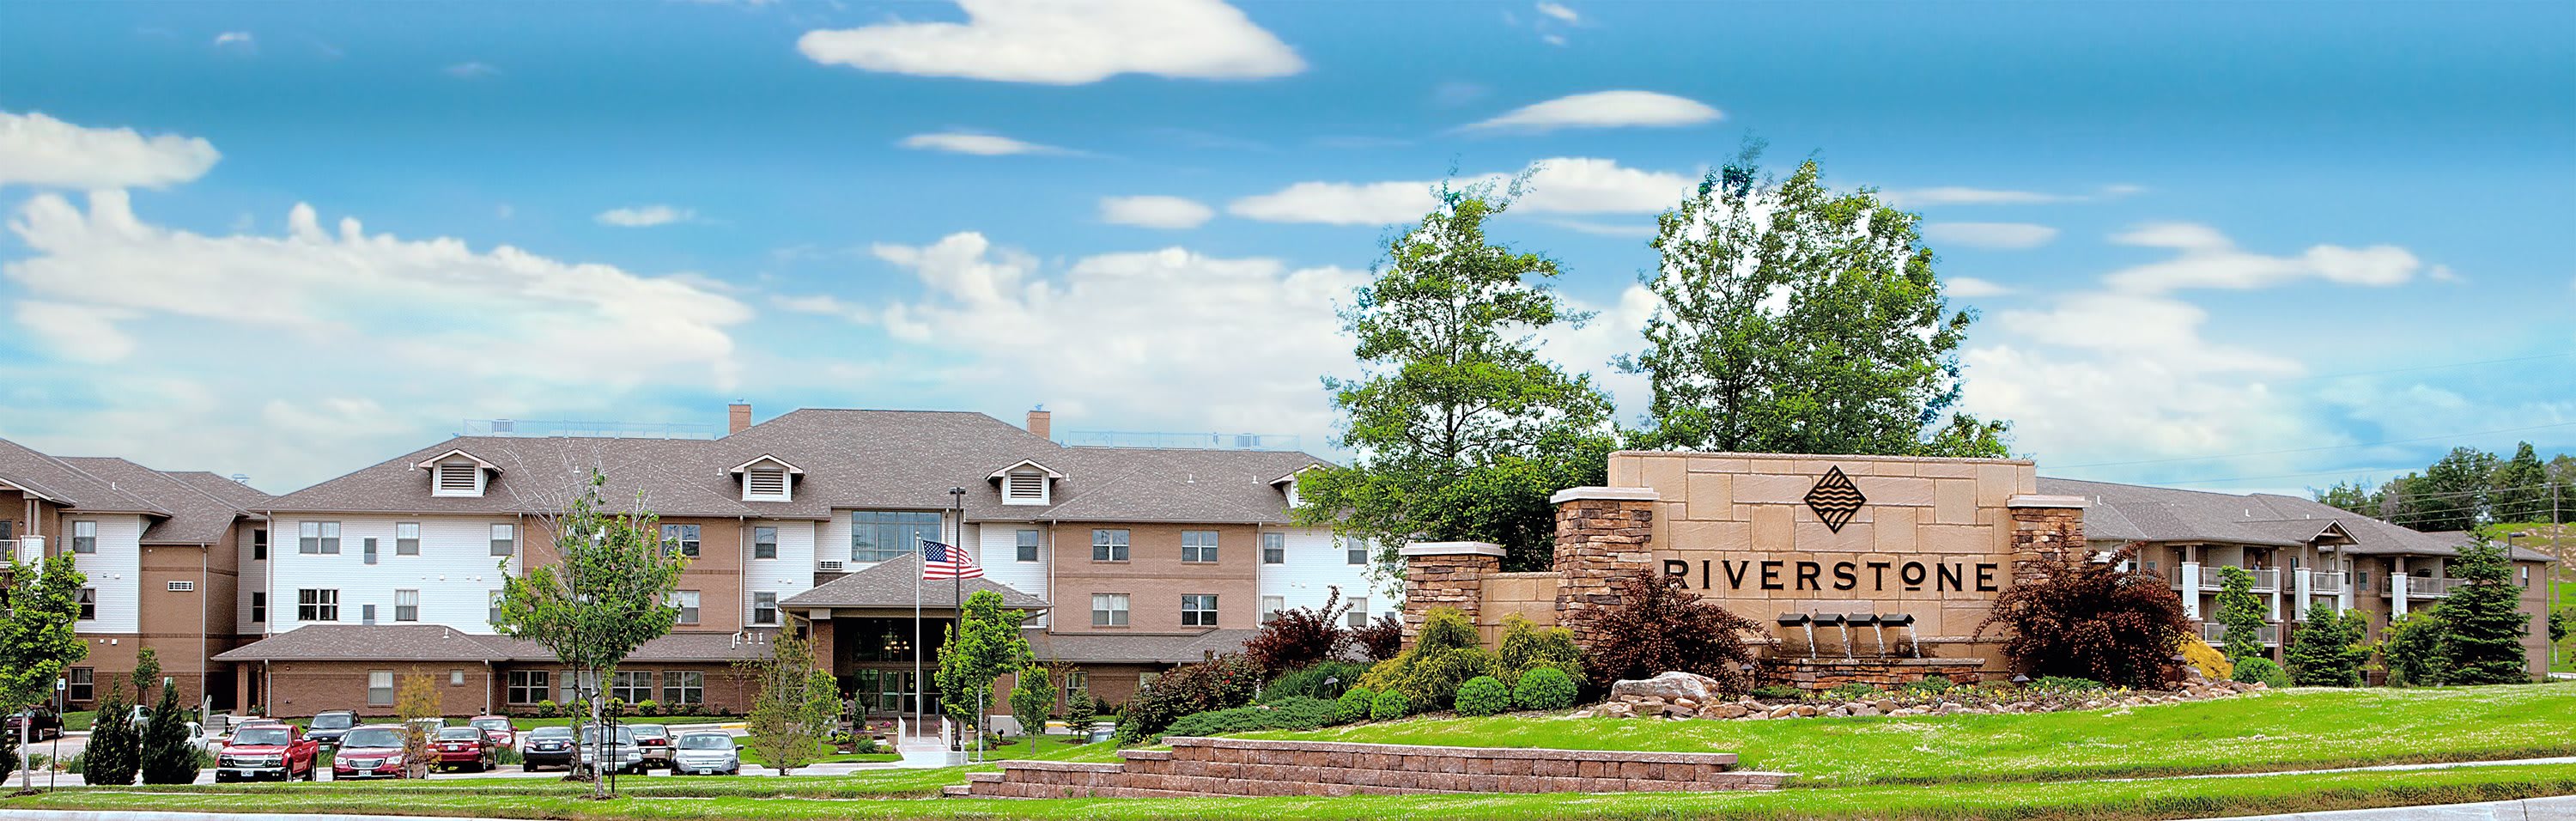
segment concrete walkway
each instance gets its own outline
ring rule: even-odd
[[[2246,778],[2286,775],[2394,771],[2434,770],[2476,767],[2576,764],[2576,757],[2541,758],[2385,765],[2324,769],[2170,776],[2140,778],[2095,779],[2110,782],[2163,781],[2198,779]]]
[[[2576,821],[2576,795],[2480,803],[2333,811],[2257,816],[2241,816],[2224,819],[2199,819],[2195,821]]]

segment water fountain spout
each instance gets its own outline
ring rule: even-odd
[[[1806,646],[1809,659],[1815,656],[1814,628],[1811,618],[1805,614],[1783,613],[1776,617],[1777,624],[1782,627],[1795,626],[1803,627],[1806,637]]]
[[[1835,627],[1841,635],[1845,651],[1846,658],[1851,658],[1849,628],[1845,622],[1845,617],[1839,614],[1817,614],[1813,618],[1817,624]]]
[[[1871,626],[1874,630],[1877,624],[1877,617],[1873,614],[1864,613],[1846,616],[1844,620],[1844,632],[1846,655],[1847,660],[1856,658],[1856,643],[1853,633],[1854,628],[1861,626]]]
[[[1913,658],[1922,658],[1919,637],[1914,630],[1915,618],[1909,614],[1889,614],[1878,616],[1879,624],[1885,625],[1902,626],[1906,632],[1906,640]]]

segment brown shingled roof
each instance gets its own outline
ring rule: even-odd
[[[105,457],[69,457],[61,460],[111,482],[118,490],[145,500],[168,515],[153,522],[141,536],[140,543],[207,545],[218,543],[239,520],[251,514],[246,510],[177,476],[119,458]]]
[[[906,608],[914,606],[917,597],[922,608],[955,609],[960,583],[947,579],[919,580],[921,558],[917,553],[886,560],[795,595],[782,602],[780,606],[798,608]],[[1001,594],[1007,607],[1029,610],[1047,609],[1047,601],[1011,587],[981,578],[962,580],[962,591],[968,596],[987,590]]]

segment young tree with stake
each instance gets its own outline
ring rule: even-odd
[[[0,611],[0,697],[11,711],[40,705],[53,695],[55,682],[71,664],[87,657],[88,644],[76,634],[75,625],[79,612],[78,595],[87,578],[75,568],[73,556],[68,553],[24,563],[15,554],[7,557],[5,596],[7,607]],[[20,726],[20,749],[24,751],[33,723],[27,721]],[[21,770],[21,789],[32,789],[31,768]]]

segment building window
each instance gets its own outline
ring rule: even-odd
[[[378,549],[379,541],[375,538],[362,538],[362,547],[363,563],[369,565],[378,564]]]
[[[776,559],[778,555],[778,529],[774,526],[755,526],[753,530],[754,559]]]
[[[67,681],[66,697],[68,701],[82,702],[91,701],[95,698],[94,679],[94,668],[86,667],[75,667],[67,669]]]
[[[2525,587],[2529,587],[2531,569],[2527,566],[2518,568],[2518,584]]]
[[[1130,531],[1123,529],[1094,529],[1093,534],[1092,560],[1096,562],[1125,561],[1129,560]]]
[[[1182,561],[1189,563],[1212,563],[1217,561],[1218,533],[1214,531],[1182,531]]]
[[[651,671],[617,671],[612,680],[609,696],[631,705],[653,699],[652,675]]]
[[[538,670],[513,670],[508,673],[506,697],[509,704],[534,704],[546,700],[550,675],[548,671]]]
[[[1369,551],[1365,543],[1359,540],[1354,539],[1345,541],[1348,565],[1357,566],[1366,565],[1370,563]]]
[[[1077,669],[1064,672],[1063,693],[1068,704],[1077,699],[1085,699],[1090,698],[1087,687],[1087,671]]]
[[[77,595],[78,611],[77,619],[85,621],[97,619],[97,592],[95,588],[85,587],[79,590]]]
[[[941,513],[931,512],[882,511],[856,511],[852,513],[851,560],[859,562],[879,562],[917,553],[923,540],[940,541],[943,520]]]
[[[265,623],[267,615],[267,606],[266,593],[262,591],[250,591],[250,621],[257,623]]]
[[[693,625],[699,622],[700,591],[688,590],[675,591],[671,596],[670,604],[679,609],[678,624]]]
[[[1128,625],[1129,599],[1128,594],[1094,594],[1092,598],[1092,624],[1096,627],[1123,627]]]
[[[1151,687],[1152,683],[1157,679],[1159,674],[1155,672],[1140,672],[1138,676],[1137,692],[1142,692]]]
[[[269,544],[269,534],[266,528],[256,528],[252,532],[253,561],[263,561],[267,559]]]
[[[1039,545],[1040,531],[1031,529],[1016,530],[1015,559],[1020,562],[1039,562]]]
[[[2356,587],[2365,589],[2369,587],[2371,583],[2371,574],[2369,570],[2365,569],[2355,570],[2355,577]]]
[[[1181,612],[1181,622],[1183,626],[1192,626],[1215,627],[1217,623],[1217,596],[1213,594],[1186,594],[1182,597]]]
[[[599,692],[597,673],[593,671],[575,671],[567,669],[564,676],[560,680],[560,697],[556,700],[563,705],[574,705],[582,703],[588,694]]]
[[[1268,624],[1275,620],[1284,609],[1284,597],[1276,596],[1265,596],[1260,598],[1262,614],[1261,623]]]
[[[420,555],[420,525],[416,523],[396,523],[395,555]]]
[[[1049,479],[1044,473],[1023,471],[1007,474],[1004,479],[1004,504],[1039,505],[1049,503]]]
[[[703,673],[696,671],[665,671],[662,675],[663,684],[661,704],[665,706],[678,705],[695,705],[703,703]]]
[[[1347,626],[1354,629],[1366,627],[1369,623],[1368,600],[1364,597],[1356,597],[1348,600],[1349,608],[1345,617]]]
[[[419,599],[420,595],[418,590],[395,590],[394,595],[394,620],[398,622],[419,621]]]
[[[304,522],[299,524],[299,554],[340,554],[340,522]]]
[[[339,620],[339,591],[335,589],[299,589],[298,594],[298,620],[305,622],[335,622]]]
[[[489,592],[488,601],[489,612],[487,619],[490,624],[497,625],[502,622],[503,608],[505,597],[505,590],[493,590]]]
[[[368,675],[367,702],[369,706],[390,706],[394,704],[395,694],[394,673],[390,670],[371,670]]]
[[[701,554],[701,526],[693,524],[665,524],[661,526],[662,540],[665,550],[675,549],[685,556],[696,557]]]
[[[97,552],[97,523],[93,521],[77,521],[72,523],[72,548],[74,553],[83,554],[93,554]]]
[[[510,556],[516,552],[515,526],[511,524],[492,524],[490,530],[490,556]]]
[[[774,592],[759,592],[754,594],[753,611],[753,625],[775,625],[779,622],[778,594]]]
[[[1285,533],[1265,532],[1260,534],[1261,556],[1262,563],[1268,565],[1278,565],[1285,563]]]

